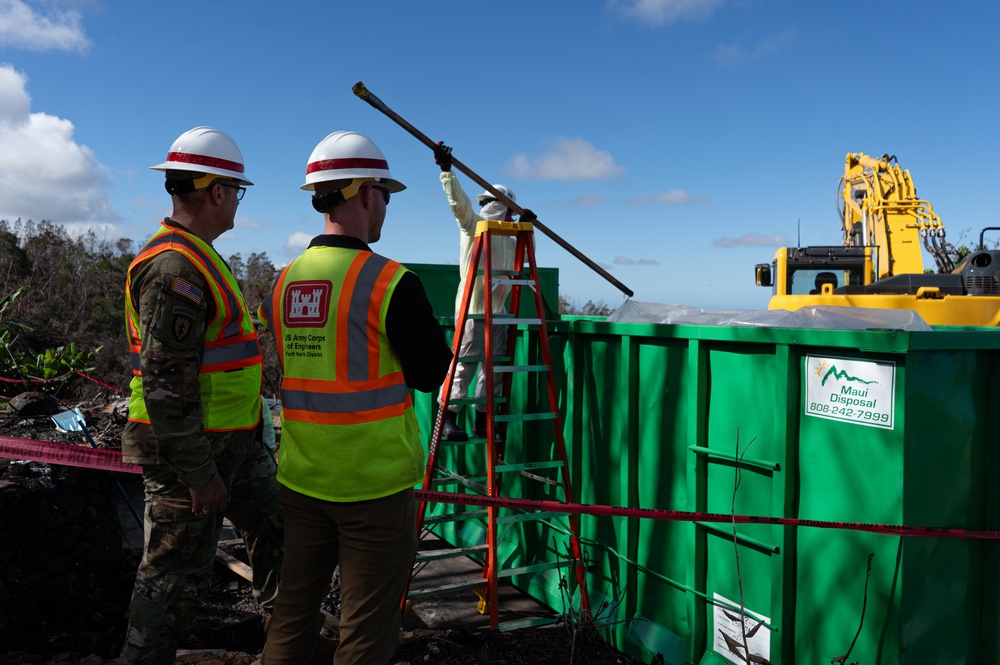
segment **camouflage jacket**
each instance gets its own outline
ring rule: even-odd
[[[150,258],[134,272],[131,287],[133,302],[140,320],[142,384],[150,425],[129,421],[123,435],[123,461],[140,464],[162,464],[174,470],[182,483],[189,487],[202,487],[218,473],[212,456],[211,433],[204,432],[199,375],[203,357],[206,322],[214,318],[216,305],[211,296],[212,292],[201,273],[179,252],[167,251]],[[177,276],[182,278],[207,295],[199,305],[168,288]]]

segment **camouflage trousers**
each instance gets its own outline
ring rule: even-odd
[[[190,491],[178,481],[177,475],[165,466],[148,465],[144,467],[145,506],[144,521],[144,554],[140,562],[128,615],[129,623],[122,655],[130,664],[173,665],[179,638],[190,628],[209,587],[223,515],[198,516],[192,513]],[[278,575],[280,568],[283,525],[274,457],[257,438],[254,431],[209,434],[218,471],[230,491],[230,499],[225,515],[239,531],[244,541],[253,572],[253,594],[264,609],[270,611],[277,593]]]

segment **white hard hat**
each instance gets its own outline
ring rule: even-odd
[[[508,198],[511,202],[516,204],[516,197],[513,191],[503,184],[493,184],[492,187]],[[496,195],[489,191],[485,191],[477,196],[477,202],[481,207],[483,204],[483,200],[490,199],[496,200]]]
[[[242,154],[233,139],[226,133],[211,127],[201,126],[185,132],[176,139],[169,149],[165,162],[149,168],[161,171],[173,170],[192,171],[238,179],[241,185],[254,185],[244,177],[244,164]]]
[[[306,171],[306,181],[301,189],[313,191],[317,183],[346,179],[375,179],[380,181],[393,193],[404,190],[406,186],[390,176],[388,164],[382,151],[367,137],[357,132],[345,131],[338,131],[330,134],[315,147],[309,158]]]

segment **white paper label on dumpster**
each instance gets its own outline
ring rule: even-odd
[[[729,600],[714,592],[713,599],[726,605],[714,604],[713,609],[713,650],[731,662],[740,665],[745,665],[747,661],[744,655],[744,623],[746,632],[746,644],[751,654],[770,660],[770,631],[767,625],[771,619],[762,616],[748,608],[751,613],[761,618],[765,623],[749,617],[729,607],[739,607],[740,604]]]
[[[896,366],[892,361],[868,361],[816,356],[805,356],[806,369],[805,415],[875,427],[890,429],[894,428],[895,388]]]

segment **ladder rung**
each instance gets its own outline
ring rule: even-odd
[[[480,475],[463,477],[448,471],[446,471],[447,476],[431,479],[430,484],[435,487],[444,485],[459,484],[485,494],[487,489],[485,485],[474,481],[486,481],[487,475]]]
[[[476,398],[460,398],[450,399],[447,401],[447,405],[474,405],[485,404],[486,400],[485,397]],[[495,403],[507,403],[507,398],[502,396],[495,396]]]
[[[493,368],[494,373],[507,373],[522,372],[545,371],[549,371],[549,365],[540,364],[542,365],[495,365]]]
[[[503,523],[516,523],[528,521],[540,521],[555,518],[567,517],[564,513],[550,512],[537,512],[533,513],[524,513],[512,515],[498,516],[496,520],[498,524]]]
[[[491,284],[496,285],[502,284],[513,285],[519,285],[533,287],[537,283],[533,279],[522,277],[517,278],[494,278],[491,280]]]
[[[542,323],[542,319],[538,318],[516,318],[494,317],[494,325],[500,324],[507,325],[539,325]]]
[[[423,552],[416,552],[415,561],[419,562],[437,560],[462,556],[468,556],[473,554],[487,552],[488,546],[484,544],[470,547],[449,549],[430,550]]]
[[[561,568],[570,568],[577,565],[576,560],[563,560],[565,561],[548,562],[508,569],[502,569],[497,572],[498,578],[506,578],[519,575]]]
[[[509,414],[501,415],[494,415],[494,422],[515,422],[528,421],[553,420],[557,418],[557,414],[554,412],[548,412],[544,413]]]
[[[464,590],[477,588],[485,586],[488,583],[482,579],[473,581],[466,581],[433,587],[417,588],[411,588],[407,594],[407,598],[418,598],[449,594]]]
[[[484,442],[486,438],[478,438],[471,436],[465,440],[451,440],[443,439],[439,441],[439,446],[446,447],[458,447],[476,444],[480,444]]]
[[[553,460],[551,461],[537,462],[519,463],[511,464],[504,462],[498,463],[495,468],[496,473],[500,473],[512,471],[535,470],[543,469],[560,468],[565,464],[560,460]]]
[[[534,617],[525,619],[498,623],[498,629],[502,632],[510,632],[526,628],[537,627],[559,623],[561,619],[560,617]]]
[[[485,362],[485,356],[460,356],[457,361],[464,363],[480,363]],[[511,360],[509,356],[500,356],[494,355],[494,363],[507,363]]]
[[[450,513],[425,517],[422,521],[423,525],[434,524],[448,523],[485,517],[488,512],[484,509],[482,510],[476,510],[457,513]]]

